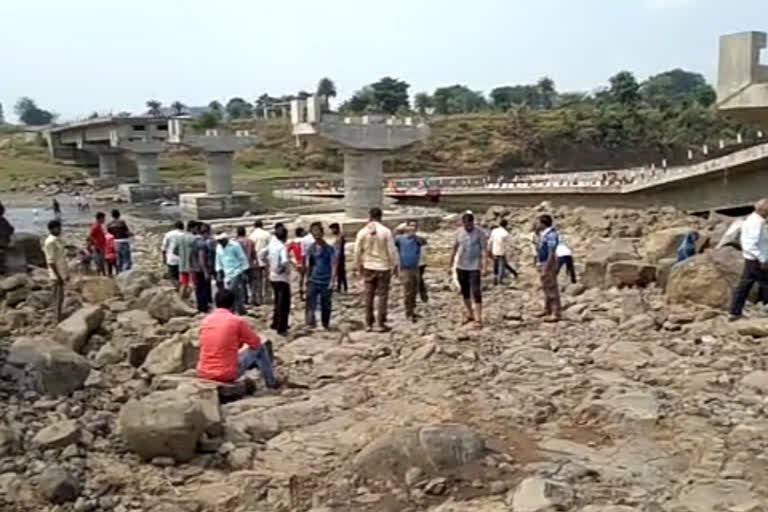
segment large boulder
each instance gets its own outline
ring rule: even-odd
[[[31,389],[43,394],[58,396],[68,394],[75,390],[82,388],[91,370],[90,366],[87,360],[63,345],[48,340],[28,338],[19,338],[11,345],[4,373],[15,379],[20,389]]]
[[[199,355],[199,349],[184,337],[177,335],[165,341],[150,350],[142,366],[146,371],[152,375],[163,375],[168,374],[181,373],[189,369],[195,368]]]
[[[93,304],[99,304],[107,300],[114,298],[118,293],[118,288],[115,282],[112,278],[105,276],[91,276],[84,278],[81,282],[81,293],[85,302]]]
[[[150,315],[162,322],[166,322],[172,318],[177,317],[192,316],[196,315],[199,311],[185,303],[175,291],[171,288],[160,288],[151,292],[153,292],[147,303],[146,308]]]
[[[715,230],[712,235],[714,240],[718,240],[716,248],[720,248],[729,246],[737,249],[741,249],[741,243],[740,239],[741,233],[741,228],[745,219],[737,219],[729,223],[721,223]]]
[[[0,295],[7,293],[14,290],[27,287],[28,283],[28,279],[26,274],[15,274],[4,278],[0,280]]]
[[[127,298],[137,298],[145,290],[149,289],[156,285],[156,281],[151,274],[137,268],[119,273],[114,280],[121,294]]]
[[[64,468],[56,464],[45,469],[37,478],[38,489],[44,498],[53,503],[60,504],[67,502],[75,501],[80,494],[81,489],[78,481]]]
[[[658,286],[662,289],[666,289],[668,278],[672,268],[677,262],[676,258],[665,258],[658,261],[656,267],[656,279]]]
[[[609,286],[623,287],[628,286],[646,286],[655,280],[656,276],[656,266],[640,261],[619,261],[608,264],[606,272],[606,284]]]
[[[54,340],[64,345],[77,352],[82,352],[83,349],[91,334],[100,327],[104,319],[104,311],[97,305],[83,307],[68,317],[57,326],[54,335]]]
[[[39,267],[46,267],[45,256],[42,249],[40,238],[37,234],[25,232],[18,232],[13,235],[11,242],[11,247],[17,247],[23,252],[27,264]]]
[[[675,227],[655,232],[648,236],[645,245],[645,253],[646,259],[652,263],[656,263],[663,258],[670,258],[675,256],[680,245],[686,234],[696,229],[690,227]]]
[[[179,462],[188,461],[194,456],[197,444],[204,432],[212,427],[211,417],[205,413],[214,406],[206,401],[214,401],[218,408],[218,398],[215,392],[209,394],[202,398],[200,394],[180,389],[170,391],[160,391],[152,393],[140,400],[131,400],[124,405],[120,413],[118,421],[121,435],[129,449],[145,459],[157,457],[170,457]]]
[[[50,425],[40,430],[34,437],[32,443],[43,448],[62,448],[74,443],[80,442],[81,436],[81,428],[76,420],[64,420]]]
[[[666,292],[668,301],[673,304],[691,302],[715,308],[726,308],[729,303],[733,289],[737,284],[743,268],[743,258],[740,251],[732,247],[723,247],[710,252],[695,256],[675,265],[671,268],[667,282]]]
[[[589,287],[602,287],[605,283],[607,265],[612,262],[630,260],[638,260],[639,257],[631,240],[627,239],[617,238],[602,243],[597,246],[591,251],[586,260],[584,273],[582,277],[582,283]]]

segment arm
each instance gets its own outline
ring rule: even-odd
[[[210,269],[208,268],[206,254],[206,249],[198,247],[197,251],[197,255],[198,263],[200,268],[204,274],[206,279],[210,279]]]
[[[394,273],[398,273],[399,263],[399,255],[397,249],[396,249],[394,240],[390,232],[388,235],[387,246],[390,263],[393,269]]]
[[[161,259],[164,265],[166,263],[166,259],[165,254],[167,253],[169,242],[169,238],[167,233],[166,233],[163,238],[161,246]]]
[[[254,332],[248,322],[244,318],[239,318],[240,322],[239,337],[241,345],[247,345],[253,349],[259,349],[261,346],[261,340],[259,336]]]
[[[454,263],[459,246],[458,241],[456,241],[453,246],[451,252],[451,254],[449,260],[449,269],[452,273],[454,267]]]
[[[331,274],[331,278],[330,282],[329,287],[332,290],[336,281],[337,276],[338,272],[339,260],[339,256],[338,252],[334,247],[333,252],[332,267]]]
[[[220,245],[216,247],[215,262],[215,268],[216,278],[219,282],[223,281],[223,266],[222,257],[223,251]]]
[[[356,240],[354,251],[354,259],[355,265],[358,270],[362,270],[362,264],[363,254],[362,241],[365,234],[363,230],[362,230],[357,233]]]

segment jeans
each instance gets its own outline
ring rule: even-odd
[[[503,256],[494,256],[494,285],[502,284],[506,275],[506,271],[510,273],[516,278],[518,277],[518,273],[513,267],[509,265],[506,256],[502,255]]]
[[[388,307],[388,299],[392,272],[389,270],[383,271],[367,269],[363,268],[363,276],[365,283],[365,323],[368,328],[372,327],[374,323],[374,300],[378,296],[378,309],[376,317],[376,321],[381,328],[386,326]]]
[[[306,324],[311,327],[316,327],[315,311],[319,303],[321,310],[321,323],[324,328],[329,328],[332,309],[332,304],[331,300],[332,294],[331,286],[330,282],[324,283],[318,283],[310,281],[307,286],[306,309]]]
[[[423,303],[428,303],[428,296],[427,287],[424,278],[425,270],[427,265],[420,265],[419,268],[419,292],[420,298]]]
[[[212,289],[210,277],[206,278],[205,272],[194,272],[195,276],[195,291],[197,307],[198,311],[204,313],[208,312],[212,303]]]
[[[248,370],[257,367],[263,376],[266,387],[271,388],[275,388],[277,383],[274,373],[272,362],[268,350],[263,345],[258,349],[248,348],[239,355],[239,362],[238,377],[240,377]]]
[[[117,256],[117,263],[116,267],[117,273],[118,273],[132,269],[132,259],[130,241],[128,240],[116,240],[115,244]]]
[[[225,283],[226,288],[234,292],[235,298],[235,311],[241,316],[246,314],[245,305],[244,286],[243,281],[245,276],[242,272],[231,279],[231,280]]]
[[[760,263],[757,261],[745,259],[743,272],[739,283],[733,293],[730,308],[730,315],[739,316],[743,313],[744,306],[754,284],[758,283],[758,293],[759,301],[764,304],[768,304],[768,270],[762,268]]]
[[[256,266],[251,269],[251,277],[250,281],[251,293],[251,304],[258,306],[264,303],[265,294],[264,291],[266,283],[266,267],[262,267]]]
[[[400,280],[403,286],[404,304],[406,316],[408,318],[413,318],[415,315],[416,300],[420,285],[420,271],[418,267],[414,268],[404,268],[400,270]]]
[[[274,297],[274,304],[272,324],[271,327],[279,334],[286,334],[289,326],[290,302],[290,284],[282,281],[271,281]]]
[[[557,258],[558,264],[558,275],[560,270],[564,266],[566,267],[566,271],[572,283],[577,283],[574,264],[572,256],[562,256]]]

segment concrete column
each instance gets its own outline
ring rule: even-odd
[[[135,156],[139,179],[139,184],[152,184],[161,183],[158,168],[158,153],[137,153]]]
[[[99,153],[99,174],[101,178],[117,178],[117,153],[106,153]]]
[[[382,206],[383,155],[375,152],[345,152],[344,157],[344,202],[346,215],[353,218],[367,218],[369,209]]]
[[[232,183],[233,161],[234,152],[207,152],[208,167],[206,175],[206,190],[208,194],[215,194],[230,195],[232,192]]]

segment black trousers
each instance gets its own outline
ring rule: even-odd
[[[423,303],[428,303],[428,293],[426,284],[424,278],[425,273],[426,265],[419,265],[419,292],[420,298]]]
[[[760,263],[757,261],[745,259],[743,272],[739,283],[733,293],[730,309],[730,314],[740,316],[743,312],[744,306],[754,284],[758,283],[758,297],[760,302],[764,304],[768,304],[768,270],[762,268]]]
[[[286,334],[288,330],[289,325],[290,304],[291,300],[290,283],[279,281],[271,281],[271,285],[273,290],[274,304],[272,324],[271,327],[279,334]]]
[[[557,258],[558,262],[558,275],[561,269],[564,265],[566,267],[566,271],[572,283],[577,283],[573,257],[571,256],[562,256]]]
[[[337,292],[348,292],[348,286],[346,266],[345,259],[341,259],[338,261],[337,278]]]
[[[210,276],[207,279],[204,272],[194,272],[196,302],[198,311],[204,313],[208,312],[212,303],[212,286]]]

